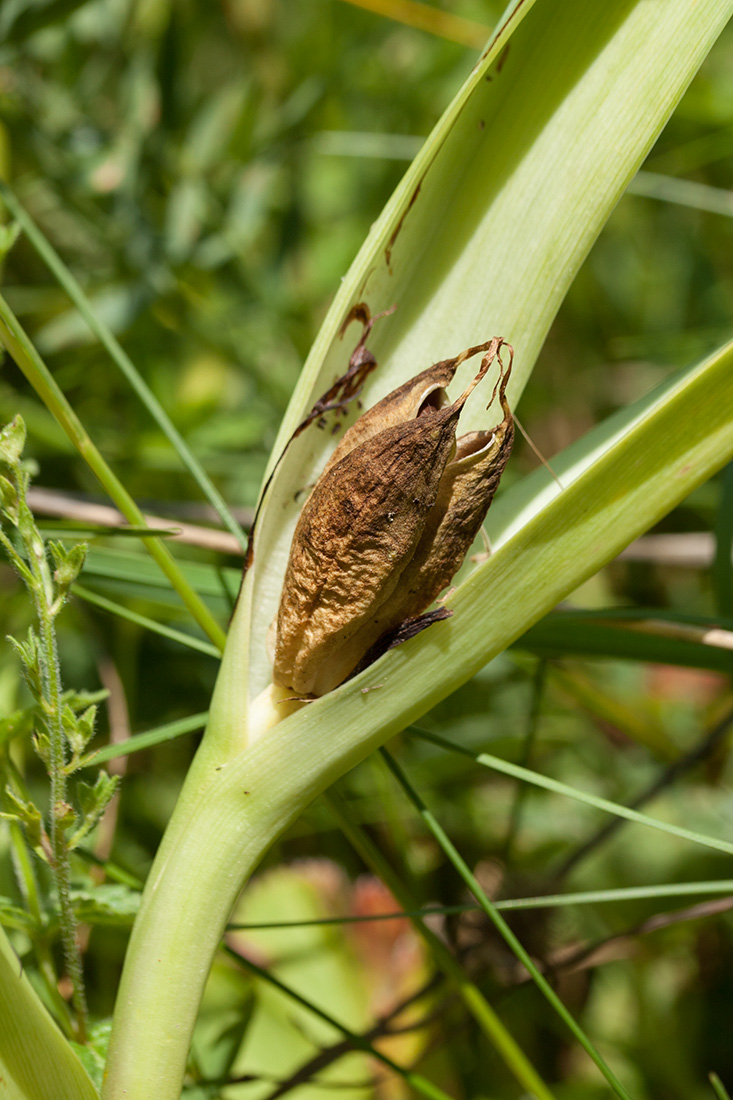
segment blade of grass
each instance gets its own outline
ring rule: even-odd
[[[18,1100],[47,1100],[51,1097],[62,1097],[66,1100],[97,1100],[97,1092],[78,1058],[39,999],[4,931],[0,927],[0,1034],[3,1040],[0,1055],[0,1079],[3,1095]]]
[[[160,623],[93,592],[82,585],[74,584],[72,588],[72,593],[90,604],[126,620],[134,623],[151,632],[167,638],[187,647],[218,659],[221,654],[217,647],[206,641],[166,626]]]
[[[161,594],[170,594],[170,586],[165,583],[154,563],[138,554],[124,550],[93,546],[90,550],[85,565],[85,574],[136,584],[142,590],[149,588],[158,588]],[[187,582],[200,596],[218,599],[228,597],[231,586],[236,591],[241,578],[241,571],[230,567],[223,568],[178,558],[177,563]]]
[[[718,613],[723,616],[733,615],[733,569],[731,565],[731,555],[733,548],[733,463],[729,463],[721,475],[720,495],[715,528],[715,554],[712,577]]]
[[[709,1079],[712,1087],[718,1100],[731,1100],[730,1096],[718,1075],[714,1072],[710,1072]]]
[[[633,629],[633,624],[612,612],[571,610],[551,612],[515,641],[514,646],[547,658],[579,655],[585,657],[615,657],[624,659],[707,669],[729,673],[733,671],[733,653],[722,648],[706,644],[701,640],[670,636],[666,633],[647,633]],[[720,627],[719,621],[697,619],[696,624],[702,632]],[[640,618],[666,620],[665,612],[641,611]]]
[[[716,881],[665,884],[654,886],[629,887],[592,891],[582,891],[514,899],[502,899],[494,903],[498,911],[515,911],[565,907],[571,905],[585,905],[686,896],[733,894],[733,879]],[[481,910],[479,905],[465,904],[445,906],[432,906],[409,910],[402,909],[389,913],[372,913],[356,916],[350,915],[304,920],[232,924],[227,925],[228,931],[249,930],[283,930],[322,925],[341,925],[374,921],[386,921],[406,918],[423,920],[427,917],[455,915]]]
[[[478,988],[468,977],[445,943],[420,919],[412,917],[411,921],[415,930],[426,943],[436,967],[441,970],[454,987],[468,1010],[517,1080],[531,1094],[543,1100],[551,1099],[552,1094],[491,1006]],[[382,881],[408,914],[416,908],[413,897],[402,876],[397,873],[365,831],[350,813],[348,804],[332,791],[323,796],[344,834],[367,865]]]
[[[203,728],[208,718],[208,712],[202,712],[132,736],[123,742],[112,744],[89,754],[83,759],[81,767],[95,767],[110,760],[129,755]]]
[[[733,194],[728,190],[695,181],[682,179],[651,171],[640,171],[629,185],[628,191],[633,194],[733,218]]]
[[[630,804],[632,809],[637,810],[663,791],[681,776],[710,756],[727,736],[733,717],[733,712],[730,708],[722,713],[719,710],[704,735],[696,745],[673,763],[667,766],[653,782],[633,798]],[[562,879],[579,863],[616,833],[625,824],[624,819],[616,817],[606,823],[571,852],[554,871],[552,877],[554,882]]]
[[[165,435],[226,527],[236,537],[245,552],[247,547],[247,537],[219,493],[158,400],[142,378],[131,360],[107,325],[97,315],[82,288],[50,243],[4,181],[0,180],[0,196],[32,245],[77,308],[79,312]]]
[[[435,8],[418,0],[344,0],[353,5],[411,27],[477,50],[482,48],[490,33],[490,28],[461,16]]]
[[[47,406],[115,504],[133,526],[145,527],[143,515],[132,498],[101,455],[22,327],[0,294],[0,342],[12,357],[19,368]],[[159,539],[151,537],[142,540],[146,548],[203,630],[221,650],[225,644],[225,634],[203,601],[186,580],[178,565],[166,547]]]
[[[268,970],[259,966],[252,960],[240,954],[228,945],[224,949],[228,957],[311,1012],[338,1031],[353,1044],[354,1048],[363,1051],[380,1062],[403,1079],[416,1091],[432,1100],[451,1100],[449,1095],[421,1075],[400,1066],[374,1046],[361,1035],[356,1034],[327,1012],[280,980]]]
[[[418,793],[412,786],[403,771],[388,751],[382,746],[380,752],[388,767],[419,814],[427,827],[499,933],[531,976],[535,983],[606,1079],[616,1095],[623,1100],[631,1100],[630,1095],[612,1071],[594,1045],[540,972],[517,938],[481,888],[478,882]]]
[[[578,790],[563,783],[484,752],[480,753],[456,744],[438,735],[411,725],[406,731],[423,740],[428,741],[449,751],[469,756],[483,766],[550,791],[570,798],[606,812],[712,849],[733,855],[733,843],[709,836],[661,821],[617,803]]]

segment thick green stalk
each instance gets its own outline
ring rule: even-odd
[[[147,526],[140,510],[99,452],[7,303],[0,294],[0,343],[4,346],[68,436],[117,507],[133,526]],[[142,542],[180,596],[194,618],[219,649],[224,649],[225,635],[206,605],[191,587],[161,539],[146,536]]]

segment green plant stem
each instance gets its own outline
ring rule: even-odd
[[[420,917],[411,915],[417,906],[415,900],[401,878],[366,833],[352,818],[344,801],[332,792],[328,792],[324,797],[339,826],[363,860],[385,884],[406,913],[418,934],[423,938],[436,965],[448,979],[468,1010],[514,1076],[524,1089],[541,1100],[552,1100],[552,1094],[476,985],[470,980],[446,945],[424,922]]]
[[[7,350],[46,406],[50,410],[117,507],[133,526],[147,527],[143,515],[122,484],[110,468],[94,444],[4,298],[0,294],[0,342]],[[143,543],[199,625],[219,649],[224,649],[225,634],[204,602],[190,585],[165,545],[157,537],[142,538]]]
[[[33,949],[38,965],[38,970],[60,1026],[68,1038],[74,1038],[74,1033],[69,1014],[69,1006],[59,993],[56,969],[51,951],[44,932],[44,917],[41,909],[36,878],[26,842],[21,829],[17,822],[11,822],[9,831],[13,861],[21,891],[28,910],[38,929],[38,934],[32,937]]]
[[[524,966],[540,990],[596,1065],[620,1100],[631,1100],[629,1094],[607,1065],[605,1061],[533,962],[529,955],[485,893],[471,871],[400,767],[388,751],[383,746],[380,751],[387,765],[420,815],[427,827],[451,861],[480,906],[517,958]]]
[[[84,291],[45,236],[36,225],[5,182],[0,179],[0,197],[42,259],[71,299],[81,315],[162,430],[224,524],[238,540],[245,552],[247,548],[247,537],[221,496],[153,393],[141,377],[131,360],[107,325],[100,320]]]
[[[62,714],[62,688],[55,630],[51,608],[54,601],[54,590],[42,540],[33,526],[33,534],[28,540],[28,555],[35,582],[31,589],[39,622],[42,654],[41,666],[44,690],[43,705],[50,739],[50,818],[51,866],[58,895],[60,931],[67,972],[72,984],[72,1001],[75,1010],[77,1038],[83,1043],[86,1037],[87,1010],[82,963],[77,937],[77,923],[71,899],[70,878],[70,859],[65,829],[59,820],[66,810],[65,738]],[[23,499],[21,507],[28,508]]]
[[[135,612],[88,589],[84,586],[75,583],[72,587],[72,593],[94,606],[140,626],[144,629],[182,645],[212,657],[219,658],[220,650],[215,646],[204,640],[166,626],[148,617]]]

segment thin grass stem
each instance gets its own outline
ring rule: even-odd
[[[447,750],[472,757],[478,764],[545,789],[554,793],[562,795],[625,819],[733,856],[733,843],[667,823],[606,799],[591,795],[523,767],[508,762],[485,752],[478,753],[449,741],[434,733],[412,726],[407,731],[423,740],[431,742]]]
[[[144,517],[132,498],[101,455],[7,303],[0,294],[0,342],[7,350],[46,406],[59,423],[117,507],[132,525],[145,527]],[[202,599],[189,583],[161,539],[151,537],[142,539],[145,546],[197,622],[217,647],[224,650],[225,634]]]
[[[110,329],[98,316],[83,289],[50,243],[4,181],[0,180],[0,196],[32,245],[72,301],[90,329],[103,346],[150,414],[164,433],[214,509],[230,532],[237,538],[243,550],[247,550],[247,537],[199,462],[190,450],[168,415]]]
[[[104,597],[78,584],[73,584],[72,593],[90,604],[135,624],[151,632],[176,642],[189,648],[218,659],[221,653],[217,647],[206,641],[164,625]]]
[[[476,985],[469,979],[446,945],[420,918],[410,917],[414,928],[425,942],[436,966],[445,974],[463,1001],[465,1006],[520,1084],[532,1095],[541,1100],[552,1100],[552,1094],[544,1082]],[[416,909],[414,900],[402,877],[395,871],[359,824],[349,814],[347,804],[331,791],[324,796],[341,829],[364,861],[385,884],[408,915]]]
[[[535,965],[527,952],[487,896],[461,856],[390,753],[383,746],[380,751],[388,767],[423,820],[425,824],[502,937],[518,959],[525,967],[537,986],[596,1065],[620,1100],[631,1100],[629,1093],[615,1075],[591,1041]]]

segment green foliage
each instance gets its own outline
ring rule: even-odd
[[[301,364],[338,282],[409,160],[476,59],[465,49],[333,1],[298,4],[9,3],[2,14],[0,170],[81,286],[240,522],[250,520],[267,458]],[[725,897],[708,900],[710,883],[730,875],[727,855],[630,822],[604,832],[599,806],[622,805],[712,839],[728,836],[731,468],[659,521],[655,534],[704,539],[683,566],[663,556],[658,541],[608,565],[423,720],[426,728],[467,750],[460,756],[409,736],[394,751],[489,897],[523,904],[529,895],[588,895],[552,908],[508,911],[509,924],[636,1100],[724,1097],[733,1077],[727,1032],[733,931]],[[117,973],[140,893],[126,881],[144,879],[189,761],[212,689],[216,662],[185,644],[208,645],[168,581],[132,535],[94,531],[83,581],[98,603],[68,600],[85,553],[76,536],[28,518],[18,420],[1,437],[0,503],[9,523],[8,557],[26,580],[39,538],[48,548],[49,613],[57,619],[64,675],[95,690],[60,694],[65,774],[73,781],[55,816],[72,854],[69,897],[77,923],[94,926],[86,950],[92,1025],[83,1058],[92,1079],[100,1083]],[[616,409],[634,403],[681,365],[698,361],[730,335],[732,223],[722,212],[732,186],[729,78],[733,45],[726,31],[646,162],[648,172],[622,200],[568,294],[522,400],[519,417],[563,481],[565,461],[551,458]],[[260,900],[257,921],[351,916],[364,931],[360,936],[272,928],[255,940],[257,959],[301,994],[455,1097],[516,1097],[518,1089],[494,1048],[427,958],[429,990],[400,1036],[387,1037],[400,956],[383,948],[395,921],[363,922],[373,912],[328,876],[374,889],[380,912],[394,911],[393,899],[378,889],[365,855],[335,831],[329,806],[319,799],[277,842],[269,859],[285,883],[275,900]],[[481,914],[459,910],[469,899],[438,848],[374,761],[361,764],[341,782],[352,815],[419,900],[445,911],[431,919],[558,1099],[591,1100],[607,1093]],[[202,520],[201,495],[162,429],[137,399],[14,222],[0,228],[4,293],[105,458],[152,516]],[[43,684],[43,642],[13,573],[2,570],[3,627],[17,638],[0,656],[0,747],[11,787],[2,810],[23,827],[34,854],[27,874],[19,832],[3,825],[0,919],[62,1028],[71,1029],[47,946],[59,935],[48,858],[46,771],[54,758]],[[305,1065],[309,1093],[374,1095],[374,1062],[338,1046],[336,1032],[221,954],[209,986],[185,1085],[190,1096],[250,1097],[276,1090],[275,1040],[288,1074]],[[45,486],[100,499],[97,482],[9,357],[0,372],[0,420],[22,412]],[[231,545],[219,552],[177,545],[175,563],[223,628],[238,592],[240,559]],[[117,780],[106,775],[77,786],[74,772],[100,759],[127,766],[119,815],[94,833]],[[537,462],[520,440],[502,486],[506,501]],[[346,999],[378,972],[386,989],[352,1016]],[[295,860],[321,859],[304,905]],[[666,882],[701,892],[690,901],[666,903],[656,889]],[[363,710],[379,700],[381,673],[358,701]],[[467,1],[459,10],[480,20],[500,13]],[[503,774],[475,765],[481,755],[510,765]],[[506,529],[499,499],[491,539]],[[683,207],[673,184],[695,184]],[[502,250],[507,276],[522,257]],[[586,803],[566,797],[567,788],[591,795]],[[517,600],[502,588],[492,606]],[[125,753],[127,728],[142,732]],[[528,772],[550,783],[525,786]]]

